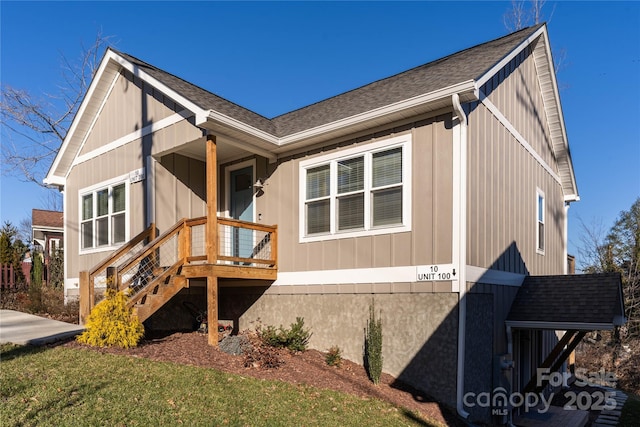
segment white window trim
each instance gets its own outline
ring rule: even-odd
[[[546,199],[545,194],[540,188],[536,188],[535,201],[535,223],[536,245],[536,253],[541,255],[545,254],[546,241],[543,234],[543,246],[544,247],[540,248],[540,232],[538,213],[539,215],[539,205],[538,205],[540,197],[542,198],[542,215],[543,233],[545,233],[546,225]]]
[[[412,209],[412,176],[411,172],[412,162],[412,137],[410,133],[347,149],[301,161],[299,165],[299,242],[302,243],[368,236],[406,232],[411,231]],[[305,211],[306,201],[306,175],[305,170],[339,160],[352,158],[360,154],[382,151],[402,146],[402,155],[403,217],[402,224],[354,231],[336,231],[334,222],[332,222],[330,233],[306,236],[306,215]],[[335,198],[338,184],[331,180],[331,214],[335,214]],[[370,212],[365,211],[365,225],[369,220]],[[366,182],[365,190],[370,192],[370,185]],[[332,164],[332,177],[334,167]]]
[[[120,247],[130,240],[130,211],[131,205],[130,200],[130,189],[129,174],[125,174],[120,176],[83,188],[78,191],[78,240],[79,254],[81,255],[111,251],[112,251]],[[101,189],[121,183],[125,184],[125,199],[126,204],[125,213],[125,235],[124,242],[114,245],[109,245],[82,249],[82,229],[81,225],[83,221],[82,218],[82,198],[83,196]]]

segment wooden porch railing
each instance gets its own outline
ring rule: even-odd
[[[253,268],[277,270],[277,227],[258,224],[226,218],[217,218],[218,257],[215,264],[208,264],[206,253],[206,233],[207,217],[192,219],[183,219],[155,239],[151,239],[156,233],[155,225],[152,225],[106,259],[87,272],[80,272],[80,323],[84,324],[85,320],[95,303],[95,288],[112,287],[119,290],[130,289],[129,305],[133,305],[144,299],[149,292],[149,287],[153,284],[155,295],[159,283],[166,284],[175,280],[184,266],[194,266],[188,277],[205,276],[218,266],[224,269],[224,277],[248,278],[253,276],[239,271]],[[183,275],[179,283],[186,283]]]

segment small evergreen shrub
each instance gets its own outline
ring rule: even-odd
[[[308,329],[304,329],[304,319],[300,317],[296,317],[296,322],[291,324],[289,329],[285,329],[282,325],[277,329],[272,326],[268,326],[264,329],[259,327],[257,331],[258,336],[263,343],[272,347],[281,347],[289,349],[291,351],[305,351],[312,334]]]
[[[127,297],[123,291],[118,292],[109,288],[105,294],[105,298],[92,309],[86,324],[86,329],[77,339],[78,342],[98,347],[108,347],[115,346],[123,348],[129,348],[137,346],[144,334],[144,328],[137,316],[132,316],[132,309],[127,307]]]
[[[340,348],[337,346],[332,346],[328,351],[326,355],[325,356],[325,360],[327,364],[327,365],[331,366],[340,367],[342,361],[341,352]]]
[[[369,308],[369,317],[366,329],[365,330],[365,353],[364,357],[365,367],[369,377],[374,384],[379,384],[382,371],[383,360],[382,351],[382,325],[381,318],[376,319],[374,302],[372,302]]]

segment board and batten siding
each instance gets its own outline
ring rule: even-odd
[[[123,71],[118,75],[90,132],[79,154],[84,155],[118,139],[139,131],[146,126],[168,117],[182,110],[180,106],[157,90],[142,81],[127,71]]]
[[[563,253],[564,201],[561,185],[539,160],[540,159],[555,173],[558,169],[553,157],[546,117],[539,91],[533,57],[524,53],[509,64],[492,80],[485,86],[490,101],[526,141],[540,158],[534,157],[518,140],[499,118],[482,102],[472,103],[469,118],[468,172],[468,241],[467,260],[470,265],[522,274],[562,274],[565,261]],[[538,188],[545,194],[545,254],[536,253],[536,201]]]
[[[452,251],[452,145],[451,114],[446,114],[388,130],[315,151],[311,154],[294,156],[286,158],[270,168],[264,194],[257,198],[256,212],[263,224],[278,224],[279,256],[279,271],[284,272],[389,267],[444,263],[450,263]],[[299,243],[299,188],[300,161],[352,147],[356,144],[366,144],[410,133],[412,137],[412,231],[406,232]]]
[[[178,142],[193,140],[201,136],[201,131],[195,127],[187,120],[183,120],[145,137],[137,139],[73,166],[70,172],[65,189],[66,206],[74,207],[66,211],[68,239],[66,248],[71,253],[79,254],[79,257],[67,257],[68,278],[78,277],[79,272],[91,268],[106,257],[114,249],[96,250],[81,255],[79,234],[80,214],[80,205],[79,192],[84,189],[99,185],[121,176],[125,181],[132,171],[147,167],[145,154],[174,145]],[[154,175],[155,184],[154,191],[157,230],[163,231],[170,227],[182,217],[203,216],[205,211],[204,190],[204,162],[171,155],[165,159],[172,173],[165,173],[167,169],[159,162],[154,162],[153,171],[146,171],[146,180],[129,184],[128,202],[129,238],[133,237],[146,228],[145,211],[146,207],[144,186],[150,175]],[[103,141],[107,144],[112,141]]]

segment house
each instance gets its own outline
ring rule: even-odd
[[[147,327],[183,322],[182,302],[198,303],[211,323],[221,318],[232,322],[236,331],[262,325],[288,325],[301,316],[313,332],[310,346],[323,350],[337,344],[346,358],[361,362],[365,326],[372,302],[381,313],[384,338],[384,371],[427,392],[470,419],[491,420],[493,409],[464,402],[469,393],[488,392],[506,379],[511,385],[525,383],[556,342],[536,333],[523,361],[530,369],[509,373],[513,354],[524,352],[505,322],[512,304],[526,276],[555,276],[567,273],[567,209],[579,199],[546,28],[542,23],[274,118],[262,116],[129,55],[109,48],[44,182],[64,189],[66,298],[80,298],[82,321],[94,303],[95,293],[108,286],[133,289],[130,301]],[[216,328],[209,328],[209,344],[217,345]],[[528,378],[512,379],[521,372]]]
[[[62,249],[64,231],[63,212],[57,211],[37,209],[32,209],[32,240],[35,252],[39,252],[43,254],[44,267],[44,282],[47,283],[50,279],[50,265],[51,257],[55,255],[55,251]]]

